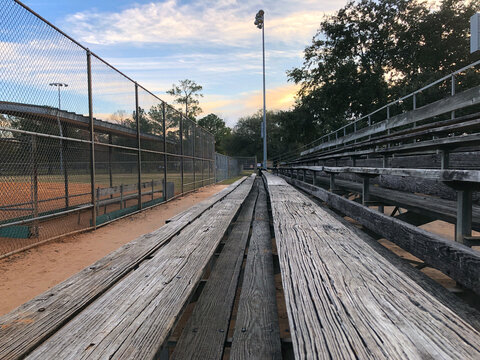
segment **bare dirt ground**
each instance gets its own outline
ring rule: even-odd
[[[72,236],[28,250],[22,253],[0,260],[0,315],[5,314],[90,265],[124,244],[129,242],[146,233],[151,232],[163,225],[166,220],[225,188],[228,185],[212,185],[143,212],[117,221],[93,231]]]

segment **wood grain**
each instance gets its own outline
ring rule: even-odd
[[[176,345],[171,359],[222,359],[224,348],[227,335],[241,267],[250,230],[253,213],[258,194],[258,186],[256,186],[248,196],[219,256],[196,305]]]
[[[304,195],[285,182],[281,183],[272,175],[266,174],[281,270],[294,351],[297,359],[356,359],[360,358],[405,359],[443,358],[448,359],[475,359],[480,357],[480,333],[469,323],[380,254],[372,249],[356,232]]]
[[[150,260],[140,263],[136,270],[131,272],[87,307],[31,353],[28,359],[94,359],[103,358],[148,359],[154,358],[164,343],[199,281],[204,270],[220,241],[225,234],[229,225],[250,191],[254,178],[250,177],[224,199],[209,209],[156,252]]]
[[[244,276],[235,325],[235,329],[230,356],[231,360],[244,359],[282,359],[274,279],[271,236],[266,194],[262,180],[259,189],[259,195],[255,209],[255,214],[252,226],[252,234],[250,239]]]
[[[138,265],[210,208],[223,199],[241,185],[247,178],[243,178],[236,182],[212,197],[179,214],[174,221],[125,245],[73,276],[0,318],[0,359],[15,359],[22,358],[97,298]]]

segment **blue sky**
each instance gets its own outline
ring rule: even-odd
[[[164,1],[95,0],[67,0],[24,0],[25,4],[128,75],[167,101],[172,101],[165,93],[178,80],[186,78],[194,80],[204,87],[201,105],[205,112],[199,116],[212,112],[224,117],[229,125],[233,126],[239,117],[251,114],[262,107],[261,89],[262,85],[261,32],[252,24],[256,13],[261,7],[266,13],[265,37],[267,60],[267,109],[286,109],[292,106],[296,87],[287,81],[286,70],[301,65],[303,49],[310,43],[324,15],[333,12],[346,4],[344,0],[260,1],[213,0],[193,1],[168,0]]]

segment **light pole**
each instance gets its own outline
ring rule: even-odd
[[[62,127],[60,121],[59,114],[61,107],[61,92],[60,92],[62,87],[68,87],[68,84],[64,83],[50,83],[49,86],[53,86],[58,88],[58,102],[57,121],[57,125],[58,123],[60,137],[63,138],[63,134]],[[63,172],[63,141],[64,140],[60,139],[60,171]]]
[[[265,77],[265,57],[264,34],[264,11],[260,9],[256,15],[254,24],[260,29],[262,30],[262,44],[263,66],[263,129],[262,133],[263,137],[263,168],[267,170],[267,137],[266,114],[266,100]]]

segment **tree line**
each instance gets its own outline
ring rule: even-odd
[[[347,123],[473,62],[480,59],[480,54],[469,54],[469,18],[480,9],[480,3],[476,1],[442,0],[434,9],[426,2],[414,0],[362,0],[349,2],[335,13],[323,19],[310,45],[305,48],[302,66],[287,71],[288,79],[300,86],[294,107],[287,111],[267,111],[268,154],[270,159],[292,151]],[[261,125],[262,111],[240,118],[233,129],[226,127],[224,121],[213,113],[197,121],[214,133],[217,141],[217,150],[229,155],[242,156],[256,155],[258,159],[262,159]],[[450,84],[445,83],[420,95],[418,99],[419,103],[450,93]],[[480,83],[479,70],[472,69],[463,74],[457,85],[459,89]]]

